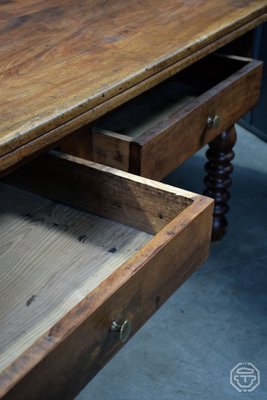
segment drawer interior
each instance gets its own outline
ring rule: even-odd
[[[19,354],[25,350],[41,335],[49,329],[74,306],[124,262],[143,246],[153,235],[90,213],[86,213],[27,192],[1,185],[1,202],[0,289],[0,371],[9,365]]]
[[[145,135],[145,132],[166,119],[174,113],[177,113],[199,96],[237,72],[249,63],[251,60],[247,58],[214,54],[203,59],[175,75],[154,88],[141,95],[106,115],[102,118],[98,120],[94,127],[94,132],[100,132],[108,135],[114,133],[135,139]]]
[[[154,238],[171,221],[194,202],[194,194],[141,178],[128,179],[125,173],[69,156],[53,153],[32,162],[4,180],[0,187],[1,210],[0,221],[1,236],[0,249],[0,372],[6,368],[33,344],[38,338],[51,329],[70,310],[96,288],[102,282]]]

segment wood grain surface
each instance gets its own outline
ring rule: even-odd
[[[177,188],[83,160],[54,153],[49,156],[42,157],[43,162],[35,161],[8,178],[9,183],[14,177],[16,183],[26,185],[28,180],[29,187],[85,209],[95,210],[98,215],[109,216],[111,220],[122,218],[133,225],[134,213],[136,213],[136,226],[141,224],[151,230],[151,222],[157,232],[155,236],[115,223],[19,190],[2,188],[1,195],[1,224],[4,231],[0,240],[1,305],[0,310],[2,357],[3,367],[7,366],[0,374],[0,397],[7,399],[71,399],[91,377],[102,367],[121,346],[117,336],[108,330],[113,320],[120,321],[130,317],[133,325],[133,334],[179,285],[192,273],[207,256],[210,242],[213,200]],[[75,190],[74,181],[78,182],[79,192]],[[108,208],[108,196],[112,205]]]
[[[1,219],[0,254],[0,372],[8,366],[71,309],[144,245],[152,237],[150,235],[110,220],[77,210],[40,197],[5,185],[0,185],[0,192]]]
[[[78,207],[90,212],[153,234],[157,233],[168,223],[192,203],[196,195],[193,193],[139,177],[105,166],[54,151],[33,161],[7,177],[4,181],[31,192]]]
[[[220,54],[206,57],[143,94],[126,103],[97,121],[91,129],[88,125],[87,134],[83,132],[76,138],[73,134],[61,146],[62,150],[78,156],[92,160],[153,179],[161,179],[198,150],[217,136],[220,132],[233,124],[250,109],[254,106],[259,98],[263,65],[262,61],[252,60],[247,58]],[[219,115],[220,123],[218,127],[208,127],[207,122],[208,116]]]
[[[198,0],[167,0],[119,1],[83,0],[26,1],[0,1],[0,81],[1,85],[0,104],[0,154],[3,158],[1,165],[2,170],[28,155],[52,144],[69,133],[128,99],[143,91],[207,54],[244,33],[266,19],[267,0],[225,0],[221,2]]]
[[[129,317],[132,322],[133,335],[142,325],[160,306],[191,274],[207,257],[210,241],[212,205],[212,200],[199,196],[191,205],[172,221],[158,234],[145,244],[143,249],[139,251],[106,279],[50,329],[46,332],[25,352],[1,374],[0,385],[0,395],[5,399],[21,400],[72,399],[75,395],[122,346],[116,335],[112,335],[109,330],[110,325],[113,320],[121,321]]]

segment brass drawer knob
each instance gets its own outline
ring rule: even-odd
[[[213,116],[209,116],[207,119],[207,124],[209,128],[218,128],[220,126],[221,122],[221,118],[217,115]]]
[[[131,323],[129,320],[125,320],[121,325],[117,323],[114,321],[112,322],[110,330],[113,332],[117,332],[119,333],[119,337],[122,342],[125,342],[129,337],[131,333]]]

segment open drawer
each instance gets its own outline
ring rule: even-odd
[[[212,140],[223,130],[228,128],[257,103],[259,95],[262,70],[262,62],[234,56],[216,55],[211,55],[196,63],[151,90],[118,108],[96,122],[93,128],[92,137],[88,138],[88,133],[75,138],[65,146],[65,150],[79,156],[87,157],[95,161],[143,176],[159,180],[165,176],[186,159]]]
[[[80,390],[123,344],[126,339],[137,330],[207,257],[210,241],[212,213],[212,200],[186,191],[64,154],[53,152],[32,162],[6,178],[0,187],[1,192],[0,299],[0,397],[7,399],[72,399]]]

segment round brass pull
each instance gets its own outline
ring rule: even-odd
[[[213,116],[209,116],[207,119],[207,124],[209,128],[218,128],[220,126],[221,122],[221,118],[217,115]]]
[[[112,322],[110,330],[113,332],[117,332],[119,333],[119,337],[122,342],[125,342],[129,337],[131,333],[131,323],[129,320],[125,320],[121,325],[117,323],[114,321]]]

